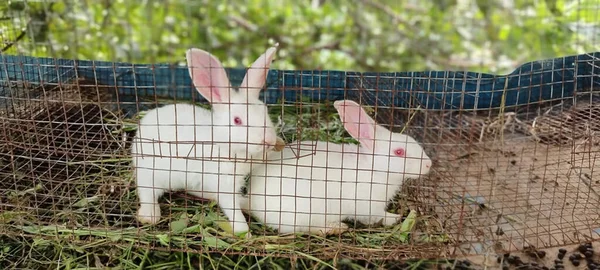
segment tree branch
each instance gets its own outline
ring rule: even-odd
[[[24,30],[22,30],[20,34],[16,37],[14,41],[9,43],[4,47],[1,50],[1,52],[5,52],[9,49],[15,44],[21,40],[23,39],[26,34],[28,27]]]
[[[394,23],[400,23],[409,26],[411,26],[411,24],[405,20],[398,14],[395,12],[389,7],[381,3],[377,2],[373,0],[359,0],[357,1],[361,2],[366,5],[370,6],[379,10],[391,17]]]
[[[258,28],[256,25],[241,17],[240,17],[233,15],[229,15],[229,18],[235,23],[245,29],[249,31],[256,32]]]

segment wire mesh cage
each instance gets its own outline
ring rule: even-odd
[[[557,248],[579,245],[590,266],[597,259],[588,245],[596,245],[600,232],[598,161],[600,122],[600,53],[596,50],[527,62],[505,75],[452,71],[402,72],[366,72],[278,68],[277,50],[287,44],[274,42],[250,53],[248,68],[230,68],[209,50],[211,46],[172,45],[186,54],[181,65],[153,59],[144,62],[83,60],[87,57],[67,52],[51,58],[60,38],[49,35],[54,28],[63,29],[70,18],[57,15],[80,10],[96,11],[122,2],[48,2],[8,2],[2,10],[8,23],[2,26],[4,46],[0,67],[0,178],[0,230],[4,241],[2,259],[27,268],[45,260],[54,265],[63,253],[49,250],[55,245],[86,254],[74,264],[92,263],[99,267],[113,267],[123,260],[150,262],[148,252],[181,252],[227,255],[236,267],[244,261],[241,257],[292,258],[286,267],[304,268],[304,259],[333,267],[343,263],[340,258],[362,261],[387,268],[404,268],[404,260],[474,257],[493,258],[481,264],[496,267],[521,258],[502,254],[523,251],[541,262],[549,251],[566,256]],[[564,3],[598,19],[597,1]],[[186,263],[216,268],[211,258]],[[159,253],[152,254],[175,262],[185,259]],[[376,1],[357,1],[363,5],[382,9]],[[600,30],[597,21],[586,28],[593,34]],[[174,1],[169,7],[185,9],[186,3]],[[17,243],[27,243],[33,253]]]

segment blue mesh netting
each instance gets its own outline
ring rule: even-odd
[[[263,98],[268,104],[278,103],[282,97],[287,102],[293,102],[304,96],[317,101],[360,98],[362,103],[367,105],[390,106],[403,108],[420,106],[427,109],[453,110],[457,109],[472,110],[497,108],[501,106],[502,97],[505,93],[505,107],[518,106],[572,97],[578,92],[586,92],[596,87],[600,88],[600,52],[591,53],[526,63],[508,75],[495,75],[482,73],[442,71],[381,73],[368,73],[337,71],[315,71],[270,70],[267,80],[267,91],[263,91]],[[117,86],[120,103],[134,103],[138,97],[158,97],[172,99],[192,99],[203,101],[202,97],[193,90],[188,72],[186,67],[167,64],[150,65],[80,60],[73,60],[0,55],[1,63],[0,81],[5,87],[0,90],[0,96],[7,97],[6,85],[11,81],[27,81],[32,84],[41,83],[64,83],[77,77],[83,77],[96,80],[102,84]],[[227,69],[233,85],[239,85],[245,73],[245,69]]]

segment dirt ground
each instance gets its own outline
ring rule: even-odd
[[[536,143],[530,137],[517,135],[507,135],[501,140],[495,139],[485,143],[457,145],[453,142],[450,146],[439,145],[432,149],[434,160],[438,161],[430,178],[431,196],[426,196],[424,203],[432,207],[457,248],[451,252],[457,256],[479,256],[482,263],[488,264],[484,256],[492,256],[491,261],[496,264],[495,255],[526,248],[543,249],[553,247],[562,247],[600,239],[600,178],[597,174],[600,169],[600,146],[585,141],[561,146]],[[556,249],[548,249],[548,260],[553,261],[555,257]]]
[[[523,252],[513,252],[509,254],[512,256],[517,256],[521,258],[524,263],[536,263],[540,266],[545,266],[551,269],[556,265],[555,262],[561,248],[567,250],[566,256],[562,259],[565,269],[587,269],[585,261],[582,259],[580,265],[576,267],[568,259],[570,255],[579,253],[578,249],[579,245],[565,245],[567,246],[542,249],[537,249],[545,251],[546,255],[542,258],[532,256],[528,255]],[[503,260],[502,258],[500,263],[497,262],[498,254],[490,254],[470,256],[462,258],[468,259],[476,269],[500,269],[504,266],[509,266]],[[596,251],[593,259],[597,262],[600,258],[598,251],[600,248],[600,242],[592,242],[593,249]],[[511,265],[508,269],[515,269],[515,265]],[[503,257],[503,253],[499,255]]]

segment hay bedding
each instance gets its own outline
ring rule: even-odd
[[[220,230],[216,204],[204,203],[181,192],[164,196],[161,200],[164,215],[161,223],[153,227],[140,227],[134,217],[138,206],[130,165],[129,149],[134,132],[124,114],[109,105],[116,89],[83,79],[58,86],[34,86],[26,84],[14,85],[6,89],[5,99],[0,102],[0,199],[2,223],[0,229],[8,234],[38,236],[68,237],[70,241],[94,241],[92,235],[118,238],[137,245],[201,250],[219,244],[221,253],[226,249],[230,252],[259,254],[267,252],[264,245],[282,246],[274,251],[281,256],[290,256],[289,250],[299,250],[323,258],[344,257],[359,259],[396,259],[402,257],[424,257],[441,252],[438,246],[425,243],[420,239],[421,245],[402,246],[409,240],[399,233],[395,235],[367,228],[342,236],[317,237],[313,236],[295,237],[268,237],[276,233],[253,222],[251,227],[256,237],[247,243],[240,244],[238,239],[230,239]],[[297,129],[302,129],[302,139],[324,139],[350,142],[339,123],[331,124],[332,113],[319,113],[322,103],[318,106],[286,107],[291,111],[284,114],[283,121],[294,126],[284,125],[280,131],[288,141],[298,139]],[[74,230],[80,231],[80,237],[69,237]],[[280,108],[273,108],[273,114],[282,114]],[[165,241],[165,233],[174,234]],[[245,246],[247,251],[240,251],[239,245]],[[235,249],[227,243],[237,243]],[[200,224],[203,229],[197,228],[194,224]],[[219,242],[218,237],[228,242]],[[417,228],[424,227],[418,222]]]
[[[0,111],[1,122],[0,145],[0,189],[5,211],[22,211],[33,216],[23,216],[37,223],[53,224],[66,222],[92,225],[107,221],[107,217],[99,217],[105,214],[97,211],[106,211],[119,206],[120,196],[126,189],[120,176],[124,167],[128,166],[129,161],[124,158],[132,134],[126,131],[118,113],[104,104],[111,101],[111,97],[115,90],[106,86],[98,86],[95,82],[84,79],[80,79],[71,83],[57,86],[44,85],[36,87],[25,84],[10,87],[8,94]],[[71,211],[83,210],[87,212],[85,199],[101,201],[102,210],[98,209],[84,220],[76,215],[67,215]]]
[[[471,118],[464,115],[432,114],[419,114],[406,132],[424,142],[426,149],[436,161],[433,172],[426,181],[408,182],[398,199],[391,207],[401,213],[417,210],[419,218],[411,239],[422,244],[417,246],[371,230],[324,238],[311,238],[319,243],[297,245],[289,238],[255,240],[264,243],[280,243],[321,256],[339,256],[371,258],[428,257],[443,253],[440,248],[448,240],[458,243],[465,253],[478,253],[495,249],[510,249],[528,244],[540,247],[574,242],[593,237],[593,226],[599,224],[598,198],[594,191],[599,185],[591,179],[584,185],[584,178],[600,167],[591,150],[599,147],[591,135],[598,131],[600,118],[591,116],[599,111],[599,103],[588,103],[588,106],[576,106],[565,112],[541,114],[534,118],[521,120],[513,113],[494,118]],[[134,216],[137,204],[131,176],[128,152],[133,131],[128,129],[122,114],[104,103],[112,100],[113,89],[84,79],[58,87],[34,87],[23,85],[9,88],[28,95],[12,99],[0,108],[1,129],[0,134],[0,186],[2,211],[22,212],[27,214],[16,218],[21,222],[27,221],[38,224],[68,224],[79,227],[104,226],[106,230],[135,226]],[[164,213],[172,213],[170,221],[155,228],[159,231],[170,231],[182,212],[199,205],[187,200],[164,198],[175,206]],[[284,115],[299,115],[300,119],[288,119],[294,122],[307,118],[308,126],[315,125],[313,109],[309,105],[307,111],[295,111]],[[306,130],[315,139],[321,139],[322,132],[334,132],[329,124]],[[214,214],[197,214],[202,209],[196,209],[194,217],[186,222],[204,222]],[[565,142],[588,142],[567,148]],[[533,143],[533,139],[555,145],[545,146]],[[194,238],[181,246],[193,246]],[[254,232],[261,232],[261,228],[252,225]],[[378,122],[382,122],[383,113],[378,113]],[[345,245],[341,254],[339,242]],[[330,116],[325,116],[325,121],[332,121]],[[439,142],[452,142],[452,146]],[[288,141],[296,138],[288,135]],[[556,125],[565,122],[570,125]],[[214,204],[206,207],[214,209]]]

